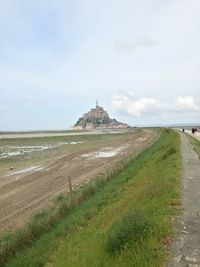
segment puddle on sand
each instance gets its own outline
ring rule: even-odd
[[[1,153],[0,154],[0,158],[7,158],[9,155],[9,157],[21,155],[21,151],[11,151],[13,152]]]
[[[24,154],[33,152],[38,151],[42,151],[59,147],[63,145],[74,145],[83,143],[83,141],[76,142],[74,141],[70,141],[72,142],[66,141],[68,142],[60,142],[54,145],[44,145],[26,146],[12,146],[8,147],[8,149],[12,149],[16,151],[11,151],[0,153],[0,159],[3,158],[13,157],[15,156],[24,155]]]
[[[95,153],[94,157],[97,158],[105,158],[112,157],[118,154],[119,152],[116,150],[112,150],[114,151],[107,151],[99,152]]]
[[[102,151],[86,154],[84,154],[80,157],[84,157],[89,159],[102,158],[107,158],[112,157],[118,155],[121,151],[121,150],[125,148],[125,146],[115,149],[106,151]]]
[[[142,142],[148,139],[145,137],[144,138],[140,138],[136,139],[136,141],[141,142]]]
[[[27,168],[12,172],[10,172],[5,176],[10,176],[15,175],[22,174],[34,171],[38,171],[44,169],[40,166],[32,166],[28,168]]]

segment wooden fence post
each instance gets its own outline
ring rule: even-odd
[[[73,191],[72,185],[71,178],[72,177],[68,176],[69,188],[71,194]]]
[[[105,160],[103,164],[104,174],[104,176],[107,180],[107,172]]]

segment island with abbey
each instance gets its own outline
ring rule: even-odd
[[[96,107],[91,109],[89,112],[83,114],[83,116],[79,118],[79,119],[72,128],[74,130],[90,129],[101,128],[128,128],[129,126],[127,124],[120,122],[115,119],[111,119],[108,114],[109,113],[102,108],[104,107],[99,106],[98,101],[97,99],[96,103]]]

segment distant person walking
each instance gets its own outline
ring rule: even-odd
[[[183,134],[185,131],[184,127],[182,130]]]
[[[193,134],[198,130],[196,128],[192,128],[192,132]]]

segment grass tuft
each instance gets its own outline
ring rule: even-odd
[[[162,158],[164,160],[170,156],[176,153],[177,152],[175,148],[171,146],[171,147],[168,148],[164,154]]]
[[[151,223],[150,219],[146,217],[144,212],[141,210],[133,210],[119,219],[119,220],[112,225],[107,234],[106,248],[107,252],[111,255],[115,255],[122,250],[125,249],[130,246],[134,246],[135,243],[141,241],[150,233]]]

